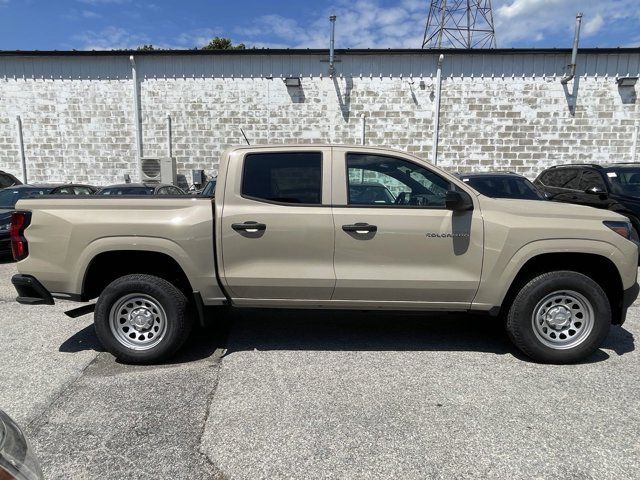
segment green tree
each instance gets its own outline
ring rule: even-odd
[[[154,51],[155,49],[155,47],[151,44],[148,45],[147,44],[137,47],[137,51]]]
[[[225,50],[234,49],[243,50],[247,47],[242,43],[234,46],[230,38],[223,38],[217,36],[209,42],[206,46],[202,47],[203,50]]]

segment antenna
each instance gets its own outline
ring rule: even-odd
[[[250,145],[250,143],[245,134],[245,133],[241,127],[240,130],[245,141],[246,141],[247,145]]]
[[[471,49],[476,48],[497,48],[491,0],[431,0],[422,45],[422,49],[459,48]]]

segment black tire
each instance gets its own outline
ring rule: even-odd
[[[585,275],[571,271],[555,271],[540,275],[530,280],[521,288],[509,308],[506,319],[506,328],[509,336],[515,345],[525,354],[534,360],[542,363],[565,364],[581,361],[596,351],[608,334],[611,323],[611,306],[605,293],[597,283]],[[533,317],[535,307],[544,308],[545,304],[538,305],[555,292],[569,292],[576,292],[590,304],[592,314],[591,330],[585,329],[578,344],[561,349],[548,346],[541,338],[542,334],[536,332]],[[540,330],[544,324],[540,317],[536,317],[540,322]],[[559,335],[557,340],[546,339],[547,342],[561,341]],[[554,329],[549,329],[549,335],[557,333]],[[565,333],[565,339],[570,336]]]
[[[125,363],[136,364],[156,363],[168,359],[183,345],[191,330],[193,321],[189,303],[185,295],[171,283],[161,278],[144,274],[134,274],[117,278],[104,289],[97,302],[94,317],[95,327],[98,338],[106,350],[113,354],[116,358]],[[149,344],[135,348],[124,344],[128,339],[119,340],[117,327],[111,328],[111,312],[115,305],[132,295],[141,295],[136,298],[148,298],[152,303],[148,305],[157,305],[162,313],[162,329],[154,339],[149,338]],[[153,319],[151,327],[145,330],[148,336],[155,334],[151,329],[156,325]],[[123,319],[115,319],[121,315],[114,311],[114,320],[126,324]],[[137,336],[136,331],[131,327],[132,336]],[[144,313],[154,314],[150,311]]]

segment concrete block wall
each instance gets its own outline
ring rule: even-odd
[[[424,76],[392,75],[376,76],[346,75],[335,78],[318,75],[302,76],[301,87],[286,87],[279,75],[265,76],[192,75],[186,76],[144,75],[140,80],[144,157],[166,156],[166,115],[172,117],[173,151],[180,172],[190,180],[192,169],[201,168],[210,174],[216,174],[219,157],[226,147],[244,143],[241,127],[252,143],[360,143],[361,115],[365,114],[366,143],[403,149],[429,159],[434,125],[435,79],[432,73]],[[442,82],[441,122],[439,148],[439,166],[455,171],[500,169],[516,171],[533,179],[541,169],[557,163],[631,161],[634,126],[640,122],[640,106],[633,88],[619,89],[613,77],[599,76],[595,73],[579,76],[575,114],[557,75],[445,75]],[[121,182],[125,172],[138,179],[133,112],[133,86],[131,78],[123,76],[73,77],[2,76],[2,65],[0,61],[0,169],[21,176],[15,117],[22,116],[29,182],[86,182],[100,185]]]

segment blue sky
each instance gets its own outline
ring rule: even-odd
[[[243,0],[230,1],[204,0],[0,0],[0,50],[47,50],[132,48],[144,44],[167,48],[199,48],[216,35],[229,37],[248,46],[286,48],[325,48],[328,44],[328,14],[335,13],[338,17],[336,47],[341,48],[420,48],[429,4],[428,0],[331,0],[327,1]],[[498,47],[571,47],[575,12],[584,11],[581,47],[640,46],[640,0],[493,0]]]

